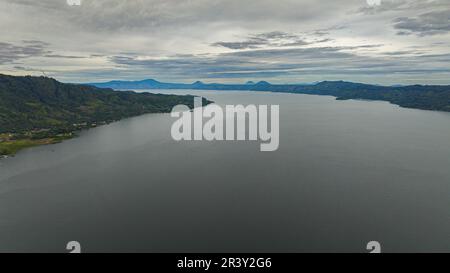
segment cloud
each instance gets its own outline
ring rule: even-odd
[[[0,42],[0,64],[13,63],[20,60],[28,58],[37,57],[49,58],[62,59],[82,59],[87,57],[82,56],[66,55],[56,54],[52,51],[47,48],[51,45],[50,44],[42,41],[36,40],[24,40],[19,44],[15,44],[3,42]]]
[[[74,56],[68,55],[52,54],[46,54],[48,55],[44,55],[44,57],[50,58],[54,58],[71,59],[82,59],[87,57],[81,56]]]
[[[115,56],[110,60],[126,70],[131,69],[138,75],[145,73],[149,75],[160,75],[165,74],[189,82],[195,79],[209,79],[213,81],[217,79],[239,81],[239,79],[270,78],[294,78],[298,80],[308,77],[320,77],[324,74],[331,78],[355,77],[370,75],[378,77],[389,74],[402,75],[415,75],[419,73],[448,73],[450,69],[442,61],[440,65],[426,65],[426,59],[435,62],[440,58],[431,56],[412,60],[410,56],[422,53],[415,51],[393,52],[375,57],[360,55],[358,51],[364,49],[381,47],[381,45],[362,45],[360,46],[325,47],[295,48],[284,48],[237,51],[205,56],[174,56],[170,58],[154,59],[143,59],[138,56]]]
[[[134,31],[153,27],[168,28],[180,26],[204,25],[214,23],[220,24],[237,23],[244,27],[255,24],[286,23],[294,23],[300,21],[311,21],[325,19],[329,19],[331,15],[337,11],[346,10],[346,5],[337,1],[311,0],[283,0],[282,4],[269,0],[193,0],[189,1],[183,0],[135,0],[131,1],[117,0],[87,0],[75,8],[67,5],[66,0],[14,0],[10,5],[19,5],[36,9],[44,9],[48,16],[54,16],[60,20],[66,20],[87,31]],[[348,3],[361,3],[362,0],[342,0]]]
[[[394,12],[414,12],[428,10],[440,10],[448,8],[448,0],[382,0],[379,5],[366,5],[359,8],[358,12],[371,15],[383,13]]]
[[[242,41],[234,42],[216,42],[211,45],[224,47],[230,49],[251,49],[273,47],[303,46],[311,44],[314,42],[308,42],[304,40],[301,36],[295,34],[278,31],[274,31],[262,33],[249,35],[246,40]],[[330,39],[315,40],[316,43],[330,41]]]
[[[450,32],[450,8],[449,10],[425,13],[413,18],[405,17],[401,17],[394,20],[394,28],[400,30],[399,35],[415,34],[419,36],[425,36],[441,34],[445,33]]]
[[[67,81],[88,82],[117,79],[136,79],[152,77],[163,80],[179,81],[206,80],[240,81],[255,78],[276,82],[314,81],[334,78],[358,81],[366,80],[378,83],[396,83],[409,80],[424,83],[424,79],[434,82],[449,82],[450,76],[446,71],[448,65],[435,56],[449,54],[450,35],[448,29],[449,0],[382,0],[380,5],[369,6],[366,0],[341,0],[337,1],[321,0],[231,0],[84,0],[81,6],[70,7],[65,0],[0,0],[0,73],[23,74],[29,70],[43,70],[51,76]],[[416,52],[411,48],[415,46],[421,48]],[[420,70],[428,72],[419,77]]]
[[[11,63],[21,59],[32,57],[41,56],[45,54],[51,52],[46,49],[48,45],[47,43],[39,41],[33,41],[23,41],[21,45],[15,45],[10,43],[0,42],[0,64]]]
[[[211,44],[214,46],[219,46],[224,47],[230,49],[252,49],[257,48],[264,45],[267,45],[267,43],[263,41],[255,40],[247,40],[249,41],[235,42],[218,42]]]

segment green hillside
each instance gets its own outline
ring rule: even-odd
[[[169,113],[175,105],[183,104],[193,108],[193,96],[186,96],[166,95],[117,91],[84,85],[65,84],[46,77],[20,77],[0,75],[0,154],[13,154],[23,147],[57,142],[72,136],[74,131],[99,125],[122,119],[147,113]]]

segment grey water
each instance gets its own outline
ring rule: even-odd
[[[274,152],[260,152],[260,142],[214,141],[177,142],[171,139],[170,130],[174,119],[168,114],[150,114],[128,119],[82,132],[80,137],[55,145],[36,147],[22,151],[16,157],[0,160],[0,252],[67,252],[66,245],[69,241],[79,241],[83,252],[365,252],[368,241],[379,241],[384,252],[450,252],[450,113],[405,109],[385,102],[369,101],[336,101],[333,97],[255,92],[238,92],[175,90],[157,90],[158,93],[192,94],[204,96],[220,105],[235,104],[280,104],[280,148]]]

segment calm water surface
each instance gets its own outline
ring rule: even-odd
[[[125,120],[84,132],[80,137],[60,144],[29,149],[12,158],[0,161],[0,251],[64,252],[68,241],[80,241],[84,252],[110,251],[145,252],[364,252],[368,241],[378,240],[386,252],[450,251],[450,114],[401,108],[384,102],[350,101],[336,101],[331,97],[267,93],[170,90],[157,92],[184,94],[199,94],[220,104],[280,104],[280,149],[275,152],[259,152],[259,142],[174,142],[169,133],[174,120],[167,114],[151,114]]]

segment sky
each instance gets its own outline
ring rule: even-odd
[[[152,78],[160,81],[189,83],[199,80],[206,82],[241,83],[264,80],[274,83],[307,83],[328,80],[341,80],[385,85],[402,84],[450,84],[450,0],[202,0],[0,0],[0,73],[14,75],[46,75],[64,82],[82,83],[115,80],[138,80]]]

